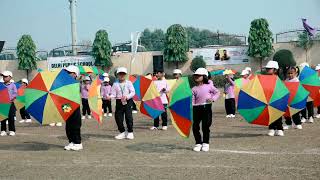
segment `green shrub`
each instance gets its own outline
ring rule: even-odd
[[[191,65],[190,67],[191,71],[195,72],[198,68],[206,68],[206,64],[205,61],[204,61],[202,56],[197,56],[192,60]]]

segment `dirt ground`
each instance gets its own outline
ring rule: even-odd
[[[84,120],[82,130],[84,150],[79,152],[64,151],[63,147],[67,142],[64,127],[56,127],[40,126],[36,123],[28,124],[17,124],[17,135],[13,137],[0,137],[0,179],[175,179],[282,179],[320,179],[320,120],[316,120],[314,124],[303,124],[303,130],[287,130],[284,137],[266,137],[267,128],[248,124],[238,116],[234,119],[225,119],[222,102],[217,102],[214,107],[214,124],[211,128],[210,152],[193,152],[194,139],[192,133],[189,139],[181,138],[171,124],[168,131],[149,131],[152,124],[151,120],[139,114],[134,115],[134,124],[135,140],[115,140],[114,137],[118,132],[113,118],[107,118],[100,126],[93,120]]]

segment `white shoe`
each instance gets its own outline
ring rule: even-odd
[[[231,116],[230,115],[226,115],[226,118],[231,118]]]
[[[8,125],[8,120],[6,120],[6,125]]]
[[[122,140],[120,139],[125,139],[126,137],[126,133],[124,132],[122,133],[121,133],[116,136],[115,135],[115,139]]]
[[[270,136],[274,136],[275,134],[275,130],[271,129],[270,129],[267,135]]]
[[[150,130],[158,130],[158,128],[153,126],[153,127],[150,128]]]
[[[287,130],[291,128],[291,126],[289,125],[284,125],[283,128],[285,130]]]
[[[193,149],[193,151],[198,152],[200,152],[202,148],[202,145],[200,144],[196,144]]]
[[[84,116],[82,116],[81,119],[84,120],[87,118]]]
[[[131,131],[131,133],[128,133],[126,137],[128,139],[133,140],[134,139],[134,135]]]
[[[33,122],[32,121],[31,119],[28,119],[24,122],[29,123]]]
[[[70,149],[71,151],[71,147],[75,144],[72,142],[70,143],[64,147],[64,149],[69,151]]]
[[[320,114],[318,114],[314,117],[318,119],[320,118]]]
[[[0,136],[7,136],[7,135],[6,131],[1,131]]]
[[[53,127],[57,124],[54,123],[50,123],[49,126]]]
[[[163,126],[162,129],[162,130],[166,130],[165,131],[169,128],[167,126]]]
[[[298,129],[302,129],[302,125],[296,125],[295,128]]]
[[[9,131],[9,136],[15,136],[17,134],[13,131]]]
[[[230,115],[231,118],[235,118],[235,115],[233,114]]]
[[[306,121],[306,120],[303,116],[301,119],[301,123],[305,123]]]
[[[307,121],[307,123],[313,123],[314,121],[313,117],[311,116]]]
[[[139,113],[135,110],[132,110],[133,115],[134,114],[135,114]]]
[[[92,118],[91,115],[88,115],[88,119],[91,119]]]
[[[284,136],[284,131],[282,130],[277,130],[276,133],[277,136]]]
[[[20,120],[19,123],[23,123],[27,121],[26,120]]]
[[[14,117],[14,121],[18,120],[17,119],[15,115]]]
[[[108,116],[111,117],[114,115],[111,113],[109,113]]]
[[[202,149],[201,150],[205,152],[208,152],[209,150],[209,144],[203,143],[202,145]]]
[[[107,113],[104,113],[104,117],[107,117]]]
[[[60,122],[55,124],[57,125],[55,126],[61,127],[62,125],[62,123]]]
[[[84,149],[83,148],[82,142],[81,144],[72,144],[74,145],[70,147],[70,150],[77,151]]]

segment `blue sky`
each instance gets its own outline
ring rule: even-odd
[[[320,0],[192,0],[102,0],[77,0],[77,17],[78,41],[85,40],[89,40],[93,41],[95,32],[100,29],[105,29],[109,32],[109,37],[112,43],[126,41],[130,39],[130,32],[141,31],[147,27],[152,29],[157,28],[165,29],[172,24],[177,23],[187,26],[192,26],[209,29],[215,31],[247,35],[248,33],[251,20],[262,17],[267,19],[274,34],[278,32],[290,29],[302,28],[301,18],[304,17],[308,19],[309,24],[320,28]],[[33,38],[38,48],[48,50],[63,45],[71,44],[70,16],[68,0],[0,0],[0,40],[6,40],[6,47],[15,47],[18,40],[22,34],[30,34]]]

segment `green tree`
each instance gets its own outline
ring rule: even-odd
[[[174,24],[167,29],[166,37],[165,38],[164,49],[163,54],[164,52],[164,60],[167,62],[172,62],[176,63],[176,68],[178,68],[178,63],[187,61],[188,59],[187,53],[189,49],[188,44],[188,38],[186,30],[179,24]]]
[[[141,45],[142,45],[149,51],[162,51],[164,47],[164,45],[165,33],[160,29],[155,29],[154,31],[150,31],[147,27],[142,33],[140,39]]]
[[[204,61],[202,56],[196,56],[192,61],[190,67],[190,69],[194,72],[199,68],[206,68],[206,62]]]
[[[273,60],[278,62],[280,68],[282,73],[279,74],[279,75],[281,79],[285,79],[286,75],[286,71],[287,67],[291,66],[295,66],[296,64],[296,62],[291,51],[286,49],[281,49],[276,52],[273,57]]]
[[[260,68],[262,68],[262,62],[265,58],[270,56],[271,55],[273,51],[272,42],[272,33],[269,29],[269,25],[266,19],[262,18],[258,19],[256,19],[251,22],[251,25],[249,33],[248,41],[249,45],[248,52],[247,52],[249,56],[258,59],[260,62]]]
[[[36,54],[36,46],[30,35],[22,35],[22,36],[18,42],[17,47],[17,53],[19,65],[18,64],[18,69],[21,70],[26,70],[27,76],[28,80],[29,78],[29,72],[33,70],[37,69],[37,64],[36,59],[37,61]]]
[[[105,68],[110,68],[113,64],[111,60],[111,56],[112,46],[108,38],[108,33],[104,30],[100,30],[96,32],[95,38],[93,43],[92,52],[93,56],[95,59],[95,65],[100,66],[104,69]]]
[[[307,53],[308,55],[308,50],[313,46],[313,42],[312,39],[311,39],[306,31],[303,31],[305,32],[299,34],[298,37],[298,41],[296,45],[297,46],[304,49],[305,50],[306,58],[306,62],[308,62],[308,58]]]

